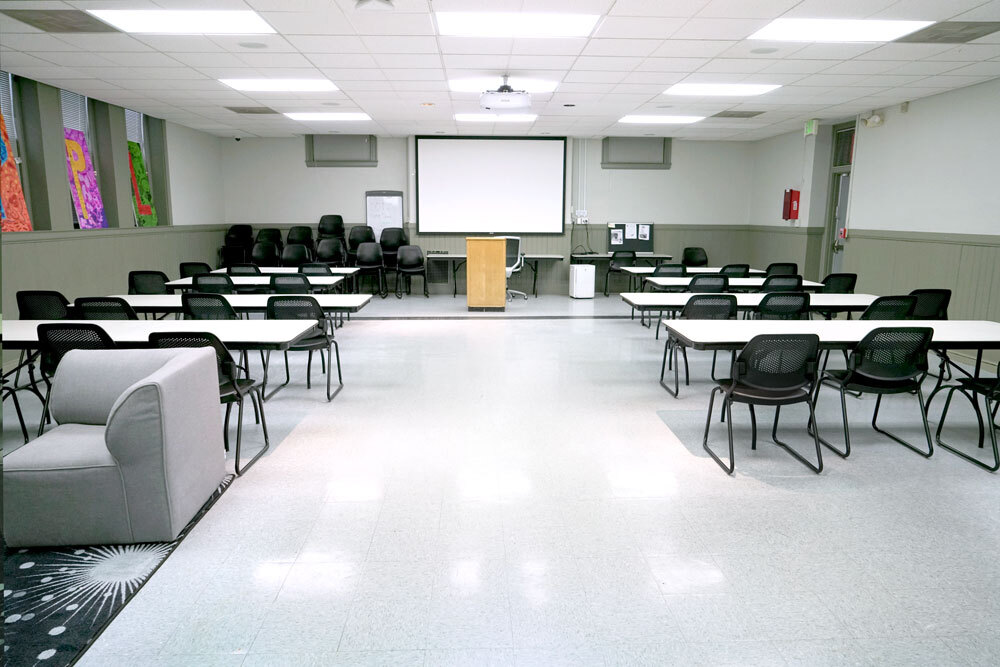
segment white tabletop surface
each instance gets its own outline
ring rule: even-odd
[[[454,261],[467,259],[467,254],[463,253],[427,253],[425,256],[426,260],[441,260]],[[563,260],[565,256],[557,254],[524,253],[524,258],[528,260]]]
[[[651,283],[663,287],[687,287],[694,276],[686,277],[650,277],[645,279]],[[761,287],[764,281],[764,277],[751,277],[749,278],[729,278],[729,283],[730,287],[743,287],[750,288]],[[822,283],[807,280],[803,280],[802,285],[805,287],[815,288],[822,287]]]
[[[695,293],[687,293],[644,292],[646,293],[621,293],[622,299],[631,306],[642,308],[682,308]],[[833,294],[819,293],[810,295],[810,309],[829,309],[848,308],[862,310],[868,307],[877,297],[869,294]],[[755,308],[766,295],[762,293],[730,293],[737,299],[737,307],[743,309]]]
[[[612,252],[608,252],[588,254],[590,253],[572,253],[571,257],[575,259],[610,259]],[[636,252],[636,258],[667,259],[671,259],[674,257],[671,254],[650,252]]]
[[[228,347],[244,348],[285,346],[316,328],[316,321],[300,320],[252,320],[22,320],[3,320],[2,345],[13,348],[38,346],[37,328],[40,323],[80,323],[95,324],[105,330],[116,343],[127,345],[139,345],[147,343],[151,333],[206,332],[214,334]]]
[[[934,330],[932,346],[962,349],[1000,349],[1000,323],[989,321],[957,320],[758,320],[693,320],[663,319],[662,323],[672,334],[695,347],[741,347],[758,334],[783,334],[814,333],[820,337],[821,344],[833,346],[855,344],[873,329],[883,327],[928,327]]]
[[[299,273],[300,269],[297,267],[259,267],[261,273],[266,275],[275,274],[275,275]],[[356,267],[329,267],[331,272],[335,275],[353,275],[360,270]],[[228,269],[220,268],[212,271],[213,274],[226,274]]]
[[[686,267],[687,274],[716,274],[720,272],[722,267]],[[623,267],[622,270],[635,275],[646,275],[651,274],[655,271],[656,267],[648,266],[638,266],[636,267]],[[765,270],[750,268],[749,272],[752,274],[764,274]]]
[[[178,293],[168,295],[113,295],[124,300],[131,306],[140,311],[153,311],[157,312],[180,311],[182,307],[182,297]],[[314,298],[325,311],[335,311],[356,312],[371,301],[371,296],[362,294],[310,294],[302,295]],[[238,294],[234,295],[222,295],[236,311],[265,310],[268,299],[276,295],[266,294]]]
[[[230,276],[235,286],[270,286],[270,276]],[[305,277],[307,277],[311,285],[320,287],[328,287],[336,285],[343,280],[343,276],[322,276],[310,275]],[[170,281],[165,284],[169,287],[173,287],[180,288],[191,287],[193,283],[193,279],[189,277]]]

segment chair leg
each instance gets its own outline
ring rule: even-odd
[[[422,272],[423,286],[423,290],[425,298],[429,298],[429,295],[427,281],[426,269]]]
[[[29,436],[23,416],[15,390],[11,388],[5,389],[12,400],[16,413],[25,445],[29,440]]]
[[[771,437],[773,442],[783,449],[808,468],[818,474],[823,471],[823,465],[820,441],[818,435],[818,428],[816,427],[814,410],[811,402],[806,401],[809,408],[810,420],[817,458],[816,466],[806,459],[788,445],[777,438],[777,431],[781,405],[776,406],[775,417],[772,429]]]
[[[343,384],[339,352],[339,346],[336,341],[331,340],[330,354],[331,362],[326,374],[327,378],[327,400],[330,401],[343,389]],[[331,394],[331,387],[332,365],[334,359],[336,359],[338,378],[338,388]]]
[[[928,422],[922,393],[918,387],[915,393],[919,400],[919,404],[922,422],[924,429],[928,447],[926,452],[914,446],[891,433],[877,426],[877,421],[882,395],[878,396],[872,418],[872,426],[875,431],[887,436],[897,442],[926,458],[932,457],[933,451],[933,444]]]
[[[660,385],[669,393],[676,398],[679,392],[679,384],[675,361],[676,349],[677,346],[672,338],[668,336],[665,342],[664,347],[663,359],[661,365]],[[674,369],[674,388],[672,389],[664,380],[665,373],[668,368],[668,358],[670,363],[669,367]]]
[[[231,402],[226,404],[226,412],[224,420],[224,449],[228,452],[230,448],[229,445],[229,423],[232,406]]]
[[[609,279],[611,273],[610,268],[606,274],[606,276],[604,290],[604,296],[607,297],[609,296]]]
[[[752,450],[757,450],[757,424],[754,405],[749,403],[748,405],[751,421],[752,434],[751,445]],[[780,411],[780,405],[776,408]],[[777,412],[776,417],[777,419]]]
[[[311,367],[313,355],[313,351],[309,349],[307,360],[307,389],[311,389]]]
[[[49,406],[51,395],[51,384],[49,384],[45,396],[43,404],[42,413],[36,437],[40,437],[43,433],[46,420],[49,415]]]
[[[1000,467],[1000,453],[995,430],[992,426],[992,416],[990,408],[991,401],[988,396],[984,396],[987,415],[990,419],[990,439],[993,456],[993,463],[985,462],[973,457],[942,441],[941,436],[942,431],[954,392],[959,391],[969,399],[975,409],[979,425],[981,439],[983,425],[975,394],[970,395],[957,386],[952,386],[949,390],[944,408],[936,430],[936,441],[939,446],[968,461],[979,467],[991,472],[996,472]],[[980,440],[980,447],[984,446]]]
[[[815,426],[815,407],[818,402],[818,397],[820,389],[823,383],[819,382],[813,395],[812,402],[811,418],[813,423],[810,433],[823,445],[842,458],[846,458],[850,455],[851,449],[850,434],[847,414],[846,395],[844,388],[842,386],[838,387],[840,395],[845,446],[843,450],[839,450],[829,442],[818,435],[818,430]]]
[[[723,390],[717,386],[711,391],[705,430],[703,440],[703,447],[711,457],[726,473],[732,475],[735,463],[734,458],[734,447],[732,433],[731,408],[730,403],[725,396]],[[712,420],[715,396],[716,392],[723,394],[723,401],[722,410],[729,412],[728,432],[729,434],[729,464],[724,463],[710,448],[708,443],[710,427]]]

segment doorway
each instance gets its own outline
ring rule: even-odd
[[[823,262],[827,273],[843,272],[845,246],[844,239],[848,221],[847,217],[850,188],[850,181],[853,158],[855,131],[855,122],[838,125],[833,127],[833,145],[831,171],[831,184],[828,205]]]

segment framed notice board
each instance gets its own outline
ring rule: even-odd
[[[608,223],[607,250],[611,252],[623,250],[639,252],[654,252],[653,235],[653,223]]]
[[[365,195],[366,199],[366,224],[373,228],[376,239],[379,239],[382,229],[390,227],[403,227],[403,191],[367,191]]]

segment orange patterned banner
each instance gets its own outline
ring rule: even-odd
[[[0,112],[0,170],[0,226],[3,232],[14,231],[31,231],[32,227],[27,209],[16,163],[7,131],[4,117]]]

